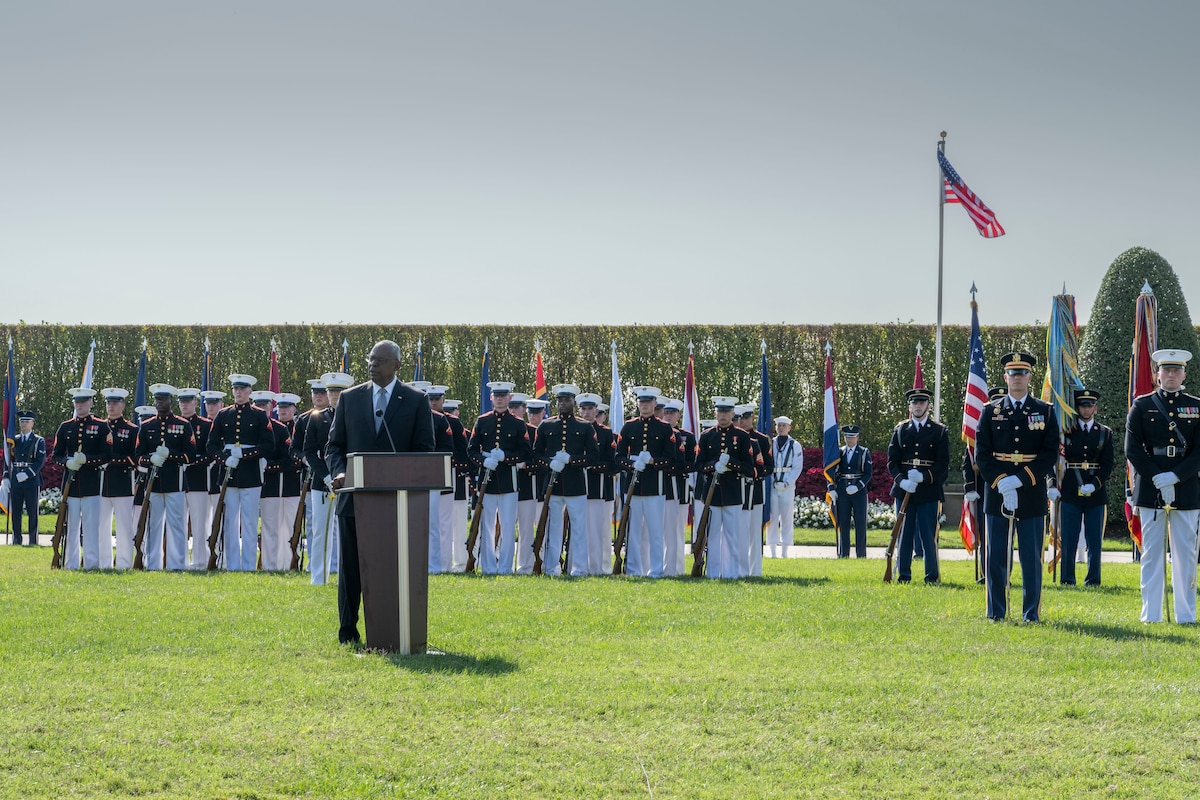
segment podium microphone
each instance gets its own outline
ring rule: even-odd
[[[390,430],[383,413],[383,409],[377,409],[374,414],[381,420],[383,428],[388,438],[392,453],[393,452],[398,452],[394,443]]]

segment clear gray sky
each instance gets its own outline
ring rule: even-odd
[[[1064,282],[1085,322],[1104,269],[1128,246],[1151,247],[1173,264],[1193,302],[1200,287],[1196,210],[1200,4],[1193,2],[791,2],[668,0],[389,2],[39,2],[7,3],[0,25],[0,270],[22,278],[18,304],[6,297],[0,319],[73,323],[462,322],[524,324],[933,322],[936,316],[938,131],[948,130],[947,156],[1009,232],[984,241],[958,206],[945,209],[945,322],[967,323],[970,283],[977,282],[983,324],[1043,322]]]

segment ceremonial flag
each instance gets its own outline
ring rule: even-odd
[[[13,340],[8,338],[8,354],[6,378],[4,386],[2,420],[4,435],[8,445],[14,444],[17,431],[17,386],[14,363]],[[11,457],[8,447],[5,447],[5,463],[8,464]]]
[[[937,158],[944,177],[943,202],[957,202],[962,205],[979,231],[980,235],[986,238],[995,238],[1004,235],[1005,231],[996,218],[994,214],[975,193],[970,190],[939,149]],[[946,199],[952,192],[957,200]]]
[[[135,394],[134,407],[146,405],[147,382],[147,341],[143,338],[143,348],[140,359],[136,385],[135,386]]]
[[[826,370],[824,396],[823,445],[824,453],[824,473],[827,483],[833,484],[832,469],[840,463],[839,428],[832,368],[831,353],[832,349],[831,344],[827,343],[825,348],[826,352],[826,359],[825,366]],[[830,504],[830,514],[836,526],[832,508],[832,500],[827,492],[825,500]]]
[[[348,340],[344,338],[343,343],[343,356],[341,370],[344,373],[349,374]]]
[[[271,343],[269,375],[268,378],[268,390],[277,395],[281,392],[281,382],[278,364],[278,356],[276,339],[272,338]],[[277,419],[276,401],[272,398],[270,415],[272,419]]]
[[[489,369],[489,360],[490,358],[487,340],[485,338],[485,349],[482,361],[481,371],[480,392],[480,402],[479,411],[480,415],[484,414],[493,410],[493,405],[491,399],[491,394],[487,384],[490,382]]]
[[[206,335],[201,379],[200,388],[202,392],[211,390],[211,359],[210,340]]]
[[[761,396],[758,422],[756,427],[757,431],[765,435],[769,440],[772,436],[773,418],[769,385],[765,339],[761,344]],[[763,492],[764,500],[761,527],[765,529],[771,519],[772,487],[774,478],[772,477],[771,482],[766,483],[767,489]]]
[[[958,197],[949,181],[943,178],[943,201],[947,204],[957,204],[961,202]]]
[[[534,399],[548,399],[548,393],[545,379],[542,355],[540,351],[540,344],[535,344],[535,366]]]
[[[1157,348],[1157,300],[1147,280],[1136,301],[1135,312],[1135,328],[1130,360],[1127,405],[1128,409],[1136,397],[1153,392],[1155,388],[1154,370],[1151,355]],[[1142,536],[1140,520],[1134,511],[1132,500],[1134,470],[1126,460],[1126,484],[1125,515],[1130,535],[1140,550],[1142,545]]]
[[[625,421],[622,392],[617,359],[617,352],[615,340],[611,344],[611,383],[609,416],[610,426],[618,436]]]
[[[965,390],[961,437],[967,445],[967,452],[970,462],[975,469],[975,442],[979,421],[988,403],[988,386],[985,360],[980,331],[977,303],[973,298],[971,302],[972,319],[969,346],[969,371]],[[968,552],[973,552],[975,545],[979,540],[976,522],[978,516],[977,501],[971,501],[966,506],[960,522],[960,534]]]
[[[925,381],[923,373],[921,358],[921,345],[918,341],[915,361],[913,387],[915,389],[925,389]]]
[[[413,381],[424,381],[423,364],[423,347],[422,338],[419,336],[415,364]]]
[[[95,349],[96,343],[94,338],[91,343],[89,353],[86,360],[80,383],[80,388],[91,389],[94,378],[94,373]]]
[[[694,363],[693,344],[689,341],[689,354],[685,376],[684,405],[682,423],[682,428],[691,432],[698,438],[701,432],[701,427],[698,409],[698,395],[694,375]]]
[[[1076,415],[1074,400],[1075,391],[1083,388],[1078,367],[1078,332],[1074,296],[1065,294],[1055,295],[1047,335],[1047,369],[1040,398],[1055,407],[1062,434],[1074,429]]]

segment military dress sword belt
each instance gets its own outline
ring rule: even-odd
[[[1155,456],[1163,456],[1169,458],[1181,458],[1185,456],[1184,447],[1182,446],[1171,445],[1166,447],[1156,447],[1150,448],[1151,454]]]
[[[915,459],[906,460],[901,463],[905,465],[913,468],[921,467],[931,467],[935,465],[934,460],[920,459],[913,458]]]
[[[1088,471],[1097,470],[1100,468],[1100,463],[1083,461],[1084,462],[1068,462],[1064,465],[1069,469],[1076,469]]]
[[[1031,463],[1036,459],[1036,454],[1010,453],[993,453],[993,457],[999,461],[1017,464]]]
[[[844,473],[839,476],[839,480],[858,480],[863,477],[863,473]]]

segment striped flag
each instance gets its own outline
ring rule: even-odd
[[[839,428],[831,356],[832,346],[827,342],[826,349],[824,403],[823,438],[824,462],[824,473],[827,483],[833,484],[832,469],[840,463]],[[830,515],[833,520],[832,499],[827,493],[825,502],[830,503]]]
[[[95,366],[95,349],[96,343],[94,338],[90,345],[90,349],[85,364],[79,387],[86,389],[90,389],[93,385]]]
[[[988,386],[985,360],[980,331],[977,302],[971,299],[972,319],[969,347],[969,369],[965,392],[961,435],[967,446],[967,451],[971,464],[975,466],[975,445],[977,428],[983,412],[988,403]],[[965,505],[960,524],[960,534],[968,552],[972,552],[979,539],[976,523],[978,516],[977,501],[971,501]]]
[[[698,407],[698,394],[695,382],[694,371],[694,351],[693,344],[689,341],[689,355],[685,375],[684,404],[683,415],[681,423],[682,428],[691,432],[698,438],[701,432],[701,428]]]
[[[949,181],[943,178],[943,202],[947,204],[957,204],[961,202],[958,197]]]
[[[11,455],[9,447],[13,445],[17,431],[17,396],[18,392],[14,364],[13,340],[9,336],[8,343],[8,356],[6,377],[4,387],[2,420],[4,437],[7,445],[4,449],[5,465],[9,466]]]
[[[1155,390],[1154,370],[1151,355],[1157,348],[1157,300],[1147,280],[1135,302],[1135,328],[1129,370],[1127,409],[1137,397]],[[1142,535],[1140,521],[1132,505],[1132,496],[1134,473],[1132,466],[1126,460],[1126,486],[1125,515],[1130,535],[1140,550],[1142,545]]]
[[[545,380],[542,356],[540,349],[540,345],[535,345],[535,366],[534,399],[548,399],[548,393]]]
[[[939,149],[937,157],[943,174],[945,190],[943,194],[944,202],[957,202],[962,205],[979,231],[980,235],[986,238],[996,238],[1005,234],[1005,230],[997,220],[994,214],[975,193],[970,190]],[[944,199],[951,193],[955,194],[956,200]]]

